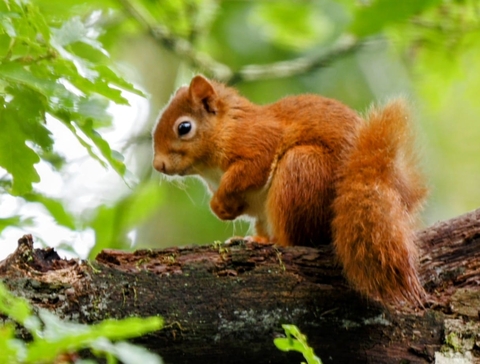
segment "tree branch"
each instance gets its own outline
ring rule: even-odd
[[[144,29],[162,46],[170,50],[188,62],[192,67],[200,70],[207,76],[228,84],[233,84],[244,81],[255,81],[276,78],[288,77],[296,75],[303,74],[325,67],[334,61],[354,52],[364,45],[354,38],[344,38],[334,46],[327,52],[315,56],[305,57],[262,65],[247,65],[236,71],[232,70],[229,66],[215,60],[207,54],[197,51],[191,43],[184,39],[171,33],[167,28],[157,23],[146,11],[142,11],[129,0],[119,0],[126,12],[132,16],[137,22]]]
[[[462,341],[467,355],[474,356],[479,328],[476,324],[480,299],[480,210],[437,224],[418,233],[419,243],[423,253],[419,266],[421,278],[432,299],[424,308],[395,307],[386,310],[374,302],[370,302],[348,288],[329,246],[317,248],[295,247],[283,248],[272,245],[238,241],[229,245],[219,244],[159,250],[140,250],[134,253],[105,250],[91,263],[60,259],[53,249],[34,249],[31,237],[20,239],[18,250],[0,264],[0,277],[18,295],[24,296],[36,305],[53,311],[66,319],[89,323],[108,317],[119,318],[135,315],[143,316],[162,315],[167,325],[162,331],[145,336],[137,341],[163,356],[167,362],[180,363],[200,362],[259,363],[290,363],[301,359],[296,354],[279,352],[272,344],[273,338],[282,334],[281,323],[295,323],[308,336],[309,342],[324,362],[387,363],[427,363],[442,355],[440,348],[446,343],[444,332],[455,339],[456,350]],[[445,346],[442,352],[453,350]]]
[[[136,6],[129,0],[118,0],[122,5],[127,13],[131,15],[141,27],[145,29],[160,45],[173,52],[180,57],[185,59],[192,67],[203,70],[207,76],[212,77],[220,81],[225,82],[229,80],[233,74],[232,70],[226,65],[216,61],[205,53],[198,52],[191,43],[184,39],[173,34],[165,27],[157,23],[153,17],[146,11]]]
[[[364,45],[353,38],[344,38],[330,50],[326,53],[314,56],[297,58],[292,60],[283,61],[262,65],[246,65],[232,75],[227,83],[233,84],[244,81],[254,81],[287,77],[308,73],[327,66],[340,58],[355,52]]]

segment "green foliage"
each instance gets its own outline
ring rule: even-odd
[[[261,30],[270,41],[277,45],[288,49],[301,50],[307,49],[316,44],[320,43],[331,35],[334,26],[331,19],[324,14],[316,3],[311,1],[277,1],[273,3],[258,2],[252,10],[253,19],[254,23],[258,24]]]
[[[307,361],[308,364],[322,364],[322,361],[315,354],[312,348],[308,345],[306,336],[300,332],[300,330],[294,325],[290,325],[284,324],[282,326],[287,336],[286,338],[278,338],[274,339],[274,343],[276,347],[280,350],[285,351],[296,351],[302,354]]]
[[[122,248],[128,245],[127,233],[143,222],[155,212],[162,203],[164,197],[162,192],[156,183],[149,182],[142,185],[137,188],[128,196],[121,199],[111,206],[102,206],[96,209],[94,216],[86,224],[93,229],[95,233],[97,243],[90,253],[89,258],[94,258],[103,248]]]
[[[89,155],[103,166],[112,168],[125,179],[128,175],[121,154],[111,149],[109,145],[97,131],[98,127],[110,125],[111,117],[107,110],[111,102],[127,106],[127,101],[122,94],[122,90],[142,95],[140,91],[124,80],[111,68],[112,62],[109,55],[99,40],[101,30],[95,18],[74,16],[69,18],[67,13],[45,15],[35,3],[24,1],[7,0],[0,3],[0,134],[0,165],[7,173],[1,180],[0,191],[16,196],[20,196],[26,201],[42,204],[58,224],[72,230],[85,228],[81,217],[73,215],[63,207],[64,202],[47,196],[33,189],[33,184],[41,180],[35,165],[43,159],[59,171],[63,164],[63,158],[55,149],[53,136],[49,128],[54,123],[63,123]],[[13,216],[0,220],[0,232],[7,226],[23,226],[32,221],[18,216]]]
[[[107,53],[97,39],[99,32],[94,23],[83,21],[78,17],[69,18],[59,27],[49,26],[49,19],[40,12],[37,6],[29,2],[6,0],[0,4],[1,17],[0,22],[0,135],[9,135],[0,139],[0,166],[10,174],[10,187],[6,190],[13,195],[23,195],[32,192],[32,184],[39,181],[40,177],[34,167],[45,153],[51,153],[53,148],[52,135],[48,129],[49,124],[55,119],[65,124],[92,157],[104,165],[109,165],[121,175],[125,175],[125,167],[95,129],[99,122],[109,120],[106,110],[108,103],[99,104],[99,97],[121,104],[127,104],[127,100],[121,94],[121,89],[139,93],[133,86],[119,77],[109,68],[110,60]]]
[[[32,223],[31,219],[26,219],[21,216],[17,215],[16,215],[5,218],[0,218],[0,233],[6,228],[10,226],[28,226]]]
[[[164,321],[159,317],[141,318],[134,317],[121,320],[106,320],[94,325],[85,325],[63,321],[48,311],[40,309],[37,316],[26,301],[11,294],[0,281],[0,312],[25,328],[32,337],[32,341],[27,343],[15,338],[15,326],[13,322],[8,322],[0,328],[0,364],[53,363],[61,354],[71,354],[83,349],[90,349],[95,356],[107,358],[108,363],[117,363],[117,359],[126,364],[132,364],[141,362],[147,364],[161,364],[161,359],[144,349],[122,341],[114,343],[112,341],[122,340],[139,336],[161,329]]]
[[[442,0],[421,0],[423,1],[411,0],[396,1],[388,0],[375,0],[364,6],[360,6],[356,12],[354,21],[351,27],[352,32],[358,36],[366,36],[378,33],[386,27],[400,23],[409,21],[412,17],[420,14],[424,11],[443,2]]]
[[[50,214],[55,220],[59,225],[66,227],[73,230],[77,228],[77,222],[74,216],[67,211],[64,207],[62,202],[57,199],[52,198],[47,196],[43,194],[31,192],[23,196],[26,201],[39,203],[45,207]]]
[[[197,0],[187,1],[169,0],[161,2],[144,0],[144,1],[131,2],[138,6],[144,7],[150,16],[154,17],[158,23],[166,26],[172,34],[178,35],[190,39],[195,38],[206,30],[214,19],[217,14],[218,2],[214,0]]]

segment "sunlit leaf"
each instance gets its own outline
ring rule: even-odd
[[[63,122],[66,127],[70,130],[80,144],[82,146],[86,149],[91,158],[99,162],[102,166],[106,168],[108,166],[103,159],[98,156],[94,148],[79,132],[79,131],[72,121],[72,117],[68,111],[59,109],[53,111],[52,115]]]
[[[3,12],[3,10],[0,14],[0,26],[4,32],[10,36],[10,37],[14,37],[18,34],[17,33],[14,26],[12,22],[12,18],[19,18],[19,15],[15,13],[11,12]]]
[[[130,195],[128,197],[125,202],[128,206],[125,212],[124,225],[129,229],[136,226],[151,216],[158,208],[164,199],[164,195],[156,183],[147,183],[141,186],[140,186]]]
[[[110,123],[111,117],[107,111],[111,101],[121,104],[129,104],[122,94],[122,89],[141,94],[134,86],[124,80],[111,70],[111,61],[98,38],[102,31],[94,26],[95,22],[88,23],[77,15],[54,27],[48,23],[45,17],[33,3],[8,0],[1,5],[6,7],[0,16],[0,50],[5,46],[5,58],[0,61],[0,92],[4,105],[0,122],[0,132],[10,137],[0,140],[0,164],[11,176],[12,185],[11,194],[20,195],[31,191],[31,184],[40,180],[33,166],[44,156],[55,155],[53,142],[46,119],[48,113],[64,122],[90,156],[105,166],[109,165],[121,175],[125,176],[125,167],[122,160],[117,159],[118,153],[112,151],[106,141],[98,133],[94,127]],[[77,45],[82,45],[101,56],[98,64],[91,62],[88,51],[76,54]],[[59,23],[57,17],[54,22]]]
[[[47,98],[25,86],[21,85],[15,85],[8,88],[8,91],[13,97],[8,105],[9,109],[13,110],[18,120],[18,124],[25,134],[27,140],[30,140],[47,152],[51,150],[53,143],[52,135],[46,126],[45,115],[46,110]]]
[[[37,77],[27,69],[29,67],[18,62],[7,62],[3,63],[0,63],[0,79],[3,79],[8,82],[15,83],[19,83],[36,91],[48,98],[55,97],[63,97],[61,98],[70,97],[72,98],[76,96],[69,93],[64,86],[59,83],[54,79],[41,78]]]
[[[376,0],[369,1],[364,5],[359,6],[355,15],[355,19],[351,27],[351,31],[358,36],[366,36],[378,33],[386,27],[399,23],[408,21],[412,16],[416,15],[429,8],[442,2],[444,0],[404,0],[400,1],[394,0]]]
[[[40,161],[39,156],[29,147],[26,144],[27,137],[23,131],[20,125],[21,120],[18,120],[15,114],[10,110],[0,109],[0,139],[0,166],[9,172],[13,178],[11,194],[16,195],[22,195],[32,190],[32,183],[40,181],[40,177],[33,166]]]
[[[286,338],[275,338],[274,341],[275,346],[280,350],[285,351],[294,351],[302,353],[308,364],[322,364],[322,361],[315,354],[312,348],[308,345],[306,336],[302,334],[298,328],[294,325],[283,324],[282,326],[287,336]]]
[[[24,342],[15,338],[15,332],[14,325],[6,323],[8,324],[0,326],[0,353],[2,353],[0,357],[0,364],[6,364],[15,363],[25,354],[26,350]]]
[[[19,227],[28,226],[32,225],[33,220],[24,218],[23,216],[22,216],[17,215],[5,218],[0,218],[0,234],[5,228],[12,227]]]
[[[63,23],[61,27],[53,30],[54,41],[51,43],[57,46],[64,47],[73,43],[78,42],[83,42],[89,45],[98,50],[104,51],[101,43],[96,40],[96,36],[99,34],[92,35],[91,28],[86,27],[79,17],[74,17]]]
[[[162,363],[161,359],[157,356],[151,353],[146,349],[126,342],[112,343],[106,340],[99,340],[92,345],[92,346],[97,349],[113,354],[125,364],[138,364],[140,360],[142,364],[158,364]]]
[[[0,327],[0,364],[21,363],[30,364],[55,362],[59,355],[78,351],[85,348],[92,348],[94,353],[106,353],[120,359],[127,364],[132,363],[158,364],[162,362],[158,356],[154,355],[143,349],[130,344],[120,342],[113,344],[109,340],[123,340],[143,335],[147,333],[159,330],[163,327],[163,319],[159,317],[140,318],[132,317],[121,320],[105,320],[93,325],[86,325],[62,320],[48,311],[39,308],[39,318],[34,314],[29,304],[24,299],[13,296],[0,281],[0,312],[25,327],[32,335],[33,340],[28,343],[15,339],[14,325],[8,323]]]
[[[93,96],[88,99],[83,99],[79,102],[78,107],[78,112],[83,116],[94,121],[96,126],[106,125],[109,126],[112,119],[112,115],[108,112],[108,108],[109,104],[108,100],[102,97],[97,97]]]
[[[153,331],[160,330],[163,326],[163,320],[159,317],[140,318],[134,317],[128,318],[121,320],[106,320],[94,325],[85,325],[63,321],[48,311],[44,310],[40,310],[39,315],[45,326],[42,337],[37,339],[30,344],[26,360],[33,363],[41,361],[53,360],[61,353],[74,351],[94,345],[95,341],[102,338],[108,338],[111,340],[117,340],[126,339],[142,335]]]
[[[118,87],[122,89],[144,97],[146,95],[142,91],[138,89],[132,84],[120,77],[108,67],[104,65],[96,65],[94,70],[98,71],[100,76],[109,81],[109,83]],[[116,103],[123,104],[119,99]],[[125,104],[129,104],[126,101]]]
[[[153,215],[164,200],[164,196],[163,192],[156,183],[151,182],[140,185],[129,195],[120,200],[111,206],[101,206],[97,209],[94,217],[87,224],[95,230],[95,245],[90,254],[90,258],[94,258],[98,252],[107,247],[122,248],[126,247],[127,240],[125,236],[128,232],[144,222]]]
[[[271,41],[280,46],[292,49],[304,49],[321,42],[330,36],[333,30],[333,25],[329,19],[321,12],[319,7],[314,2],[300,1],[278,1],[274,2],[259,2],[252,12],[253,20],[259,28]]]
[[[48,43],[50,41],[51,33],[50,29],[44,17],[37,7],[31,3],[25,3],[24,5],[26,10],[28,13],[29,22],[43,38],[43,42],[44,41]]]
[[[125,174],[126,168],[122,160],[117,159],[118,153],[113,153],[109,145],[93,127],[93,123],[92,119],[87,119],[84,123],[79,125],[80,130],[93,142],[100,152],[103,157],[109,164],[118,174],[122,176]]]
[[[70,229],[75,230],[76,226],[75,220],[76,221],[75,217],[66,211],[63,205],[63,202],[59,200],[45,196],[45,195],[37,193],[30,193],[23,196],[24,199],[30,202],[36,202],[42,204],[48,211],[57,223]]]
[[[31,319],[33,313],[28,303],[23,299],[16,297],[8,291],[1,281],[0,283],[0,312],[9,317],[18,323],[23,325],[27,327],[38,329],[39,326],[38,323]]]

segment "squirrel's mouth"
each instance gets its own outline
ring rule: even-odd
[[[170,154],[155,153],[153,161],[153,167],[158,171],[163,174],[170,176],[184,176],[194,174],[192,166],[187,166],[185,167],[181,165],[177,165],[177,162],[181,162],[178,157],[174,154]]]
[[[181,170],[169,171],[162,172],[168,175],[175,176],[179,176],[181,177],[190,175],[194,174],[192,169],[191,167],[187,167]]]

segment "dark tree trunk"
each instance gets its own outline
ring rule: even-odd
[[[406,307],[385,309],[353,292],[345,282],[328,246],[317,249],[301,247],[285,248],[242,241],[229,244],[164,249],[160,251],[142,250],[131,253],[109,250],[101,252],[94,263],[60,259],[52,249],[34,250],[30,235],[23,237],[16,252],[0,263],[0,278],[18,295],[25,297],[36,306],[47,308],[67,319],[91,324],[107,317],[121,318],[134,315],[142,316],[159,315],[164,317],[166,326],[163,330],[140,338],[137,342],[160,354],[167,363],[294,363],[302,360],[300,354],[279,352],[273,345],[273,339],[283,333],[281,323],[296,324],[308,337],[309,343],[325,363],[427,363],[446,355],[439,353],[446,336],[458,338],[455,347],[463,352],[464,357],[475,357],[477,349],[478,322],[480,305],[480,209],[460,217],[438,224],[418,233],[418,243],[421,248],[420,275],[430,298],[425,307],[414,310]]]

